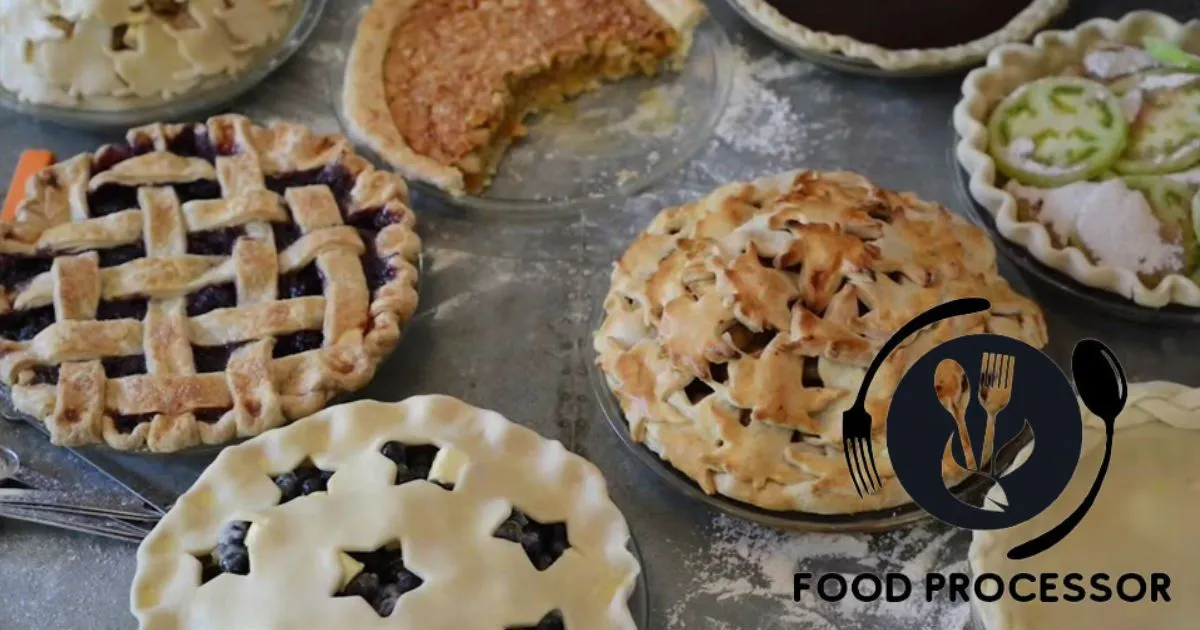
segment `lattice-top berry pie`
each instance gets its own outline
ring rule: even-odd
[[[334,394],[362,387],[399,340],[401,326],[415,310],[419,244],[404,182],[396,175],[379,171],[353,153],[342,137],[317,135],[300,126],[280,123],[261,128],[238,116],[222,116],[201,124],[151,126],[132,130],[124,144],[107,146],[48,168],[31,181],[14,224],[0,224],[0,380],[11,388],[16,409],[44,421],[55,444],[73,446],[104,441],[113,448],[169,451],[254,435],[321,409]]]
[[[906,369],[932,346],[960,335],[986,332],[1013,336],[1040,348],[1047,341],[1043,314],[1033,302],[1015,293],[997,272],[994,249],[984,233],[940,206],[878,188],[855,174],[802,171],[722,188],[702,200],[662,212],[617,263],[605,304],[606,316],[594,339],[601,367],[635,437],[711,494],[717,493],[768,509],[837,514],[884,508],[908,502],[892,471],[884,439],[887,407],[893,390]],[[847,472],[841,438],[841,414],[852,404],[875,352],[901,326],[921,312],[951,299],[970,296],[990,299],[991,311],[947,320],[923,331],[889,357],[877,374],[866,402],[874,427],[876,457],[884,488],[861,500]],[[949,455],[944,462],[949,477],[959,470]]]
[[[142,543],[132,590],[132,608],[143,630],[329,630],[389,628],[477,630],[636,630],[628,605],[640,568],[629,548],[629,530],[598,469],[562,446],[497,415],[444,396],[422,396],[393,404],[365,401],[330,408],[312,417],[225,450]]]

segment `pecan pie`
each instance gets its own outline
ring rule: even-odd
[[[654,74],[667,62],[680,61],[687,52],[695,26],[706,13],[698,0],[375,0],[360,24],[348,65],[343,100],[351,130],[408,177],[432,184],[456,195],[483,191],[509,143],[525,134],[524,120],[532,113],[599,86],[602,80],[615,80],[637,73]]]
[[[114,448],[170,451],[254,435],[320,409],[334,394],[362,387],[399,340],[401,326],[415,310],[419,242],[402,178],[377,170],[351,151],[343,137],[311,134],[306,128],[281,122],[260,128],[241,116],[226,115],[199,124],[147,126],[130,131],[125,142],[49,167],[31,181],[14,223],[0,225],[0,381],[9,386],[16,409],[45,422],[54,443],[70,447],[103,441]]]
[[[702,200],[662,212],[616,264],[605,306],[606,316],[594,339],[598,362],[629,423],[631,434],[710,494],[720,494],[767,509],[833,514],[882,509],[909,501],[891,469],[886,443],[886,415],[892,392],[907,368],[933,346],[957,336],[985,332],[1012,336],[1040,348],[1047,341],[1043,314],[1033,302],[1015,293],[997,271],[994,248],[984,233],[940,206],[879,188],[855,174],[802,171],[723,187]],[[873,420],[874,449],[884,488],[861,500],[847,472],[841,437],[841,413],[852,405],[874,354],[899,327],[935,305],[960,297],[985,297],[993,303],[989,312],[945,320],[923,331],[891,355],[878,371],[865,405]],[[949,478],[962,474],[948,452],[943,464]]]
[[[627,603],[640,571],[624,518],[609,496],[599,469],[565,448],[499,416],[445,396],[423,396],[392,404],[368,401],[339,406],[224,451],[142,543],[132,590],[132,608],[143,630],[231,629],[235,628],[324,630],[402,628],[506,630],[637,630]]]

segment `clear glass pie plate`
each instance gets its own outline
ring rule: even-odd
[[[1165,323],[1179,325],[1200,325],[1200,309],[1174,304],[1158,308],[1144,307],[1114,292],[1089,287],[1075,280],[1066,274],[1043,264],[1021,245],[1012,242],[999,232],[991,212],[975,201],[969,190],[970,175],[957,160],[955,148],[962,139],[953,134],[954,140],[948,152],[948,165],[954,175],[955,185],[962,207],[968,209],[968,218],[987,231],[998,249],[1023,271],[1092,308],[1138,323]]]
[[[654,77],[633,77],[610,83],[531,119],[528,135],[509,148],[489,187],[479,196],[454,197],[434,186],[412,181],[413,189],[423,197],[433,197],[449,210],[460,210],[469,214],[533,218],[551,216],[633,195],[671,174],[707,146],[728,101],[732,84],[733,52],[728,38],[717,20],[709,17],[697,28],[693,44],[683,68]],[[332,101],[343,130],[361,153],[377,158],[350,130],[343,105],[344,67],[336,66],[330,76]],[[352,48],[360,17],[349,19],[341,45],[345,51]]]
[[[666,485],[688,497],[733,517],[786,531],[822,533],[882,533],[924,521],[933,517],[916,505],[911,503],[884,510],[835,515],[828,515],[794,511],[768,510],[721,495],[709,495],[692,479],[663,460],[647,446],[634,440],[617,398],[612,392],[598,363],[590,332],[585,342],[593,350],[584,353],[588,358],[588,376],[595,396],[608,424],[628,451]],[[956,487],[952,492],[961,497],[973,497],[985,491],[988,482],[976,476]],[[602,306],[592,322],[591,331],[600,329],[605,313]],[[1020,294],[1029,295],[1026,287],[1010,278],[1006,278]],[[1007,458],[997,457],[997,464],[1007,468],[1011,458],[1011,453]]]
[[[295,4],[291,28],[283,37],[260,50],[253,61],[243,72],[231,77],[212,77],[187,93],[168,100],[158,97],[150,97],[131,101],[121,108],[91,108],[48,105],[21,100],[13,92],[0,88],[0,107],[35,118],[71,127],[100,130],[123,129],[156,122],[173,122],[190,121],[219,110],[225,105],[256,87],[294,55],[313,34],[325,11],[327,0],[301,0]]]

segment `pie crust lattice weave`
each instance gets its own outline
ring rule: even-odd
[[[111,145],[53,166],[32,179],[15,223],[0,226],[0,378],[11,387],[15,408],[44,421],[56,445],[75,446],[104,441],[113,448],[170,451],[257,434],[318,410],[336,393],[363,387],[400,338],[400,327],[415,311],[419,243],[403,180],[378,170],[353,153],[342,137],[313,134],[305,128],[281,122],[262,128],[231,114],[193,125],[155,125],[131,130],[125,144]]]

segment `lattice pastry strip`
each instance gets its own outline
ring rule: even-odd
[[[118,448],[166,451],[253,435],[320,408],[333,394],[362,387],[399,338],[399,326],[415,311],[419,240],[413,231],[414,217],[405,204],[407,189],[398,177],[376,171],[336,136],[318,136],[291,124],[256,127],[240,116],[221,116],[203,125],[155,125],[130,131],[127,144],[109,146],[49,168],[33,179],[15,224],[0,227],[0,272],[0,309],[0,374],[20,411],[45,419],[57,444],[75,445],[102,440]]]
[[[938,343],[963,335],[986,332],[1011,335],[1039,347],[1047,341],[1042,313],[1032,302],[1016,294],[997,273],[994,250],[984,234],[939,206],[878,188],[855,174],[798,171],[750,183],[729,185],[696,202],[663,211],[618,261],[604,305],[607,317],[594,337],[599,363],[630,424],[632,434],[706,490],[770,509],[832,513],[890,507],[908,500],[891,471],[884,442],[887,408],[893,389],[910,364]],[[872,357],[895,330],[921,312],[953,298],[983,296],[994,304],[989,312],[948,320],[924,330],[885,360],[867,397],[884,490],[861,501],[845,469],[840,414],[851,405]]]

